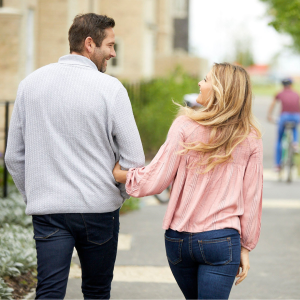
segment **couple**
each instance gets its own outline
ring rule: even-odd
[[[186,299],[227,299],[236,276],[238,285],[246,276],[249,268],[249,253],[257,244],[260,232],[262,200],[262,143],[259,130],[253,124],[251,86],[249,76],[243,68],[225,63],[215,64],[205,79],[199,83],[200,92],[197,102],[204,106],[197,111],[187,107],[180,107],[178,116],[172,124],[166,141],[150,164],[145,167],[143,149],[126,90],[117,79],[104,74],[109,59],[116,56],[114,49],[114,19],[90,13],[76,17],[69,31],[70,54],[60,58],[58,62],[38,69],[20,83],[10,125],[8,144],[5,159],[8,168],[27,205],[26,214],[32,215],[37,254],[38,269],[36,299],[62,299],[65,295],[73,250],[76,246],[82,269],[82,290],[85,299],[109,299],[119,233],[119,208],[129,195],[139,197],[159,193],[172,183],[173,187],[164,221],[166,252],[171,270]]]

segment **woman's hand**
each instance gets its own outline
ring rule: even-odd
[[[113,175],[116,181],[120,183],[124,183],[125,185],[126,181],[126,177],[128,172],[129,171],[121,170],[121,167],[119,163],[120,162],[117,162],[113,170]]]
[[[236,281],[235,285],[237,285],[243,281],[247,276],[248,272],[250,268],[249,255],[249,250],[243,247],[241,249],[241,257],[240,264],[236,277],[240,278]],[[240,273],[240,269],[241,267],[241,271]]]

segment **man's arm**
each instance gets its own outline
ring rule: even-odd
[[[24,124],[24,117],[22,107],[22,101],[23,103],[22,94],[22,86],[20,83],[18,90],[17,96],[14,107],[10,123],[8,138],[7,148],[5,154],[5,161],[7,168],[13,179],[18,189],[22,195],[24,199],[25,203],[27,203],[25,187],[25,146],[23,134]]]
[[[119,162],[122,167],[126,169],[145,166],[145,159],[143,149],[140,137],[135,120],[133,114],[131,104],[126,90],[123,86],[117,93],[113,110],[113,131],[114,139],[117,145],[119,152]]]
[[[131,105],[126,89],[122,86],[116,95],[114,104],[112,112],[113,117],[112,118],[113,124],[112,128],[112,132],[119,156],[116,157],[123,169],[127,170],[131,168],[143,167],[145,163],[145,158],[141,141],[140,137],[135,121],[133,114]],[[128,199],[130,196],[126,193],[125,184],[120,184],[119,188],[122,196],[124,199]]]

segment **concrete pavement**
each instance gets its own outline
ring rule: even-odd
[[[251,268],[245,281],[237,287],[233,287],[230,298],[235,299],[300,299],[300,261],[299,257],[300,241],[300,185],[299,180],[290,184],[276,181],[276,176],[271,169],[273,165],[273,154],[276,132],[275,126],[265,122],[266,112],[271,99],[264,97],[256,97],[254,108],[255,115],[260,119],[264,132],[264,161],[265,171],[263,211],[261,236],[257,247],[250,255]],[[121,216],[121,241],[116,263],[115,276],[112,286],[112,299],[184,299],[169,270],[164,248],[164,233],[161,227],[163,217],[166,209],[166,205],[161,205],[150,197],[143,200],[141,209]],[[76,265],[79,259],[75,257],[69,281],[66,299],[82,299],[81,289],[80,268]]]
[[[259,244],[250,256],[251,262],[251,269],[247,278],[242,284],[232,288],[231,299],[300,299],[300,293],[299,280],[300,276],[299,265],[299,254],[300,240],[299,236],[300,226],[299,216],[300,212],[300,200],[295,198],[291,205],[286,205],[278,199],[269,199],[266,194],[276,186],[276,182],[269,182],[266,188],[262,224],[262,230]],[[167,260],[165,256],[163,233],[160,226],[166,207],[161,205],[155,206],[144,206],[140,210],[121,217],[121,233],[133,236],[130,250],[119,250],[116,264],[115,277],[112,287],[112,299],[184,299],[175,282],[170,280],[170,276],[163,267],[167,267]],[[70,278],[66,299],[82,299],[80,288],[81,278]],[[128,277],[121,276],[127,271]],[[162,277],[158,272],[164,273]],[[156,282],[158,277],[161,282]],[[76,277],[80,277],[80,271]],[[139,266],[140,270],[136,270]]]

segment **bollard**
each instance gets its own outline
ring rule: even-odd
[[[5,102],[5,144],[4,157],[5,155],[5,154],[7,146],[8,135],[9,111],[9,102]],[[3,183],[3,198],[6,198],[7,196],[8,190],[7,192],[8,183],[7,185],[8,177],[8,172],[4,159],[4,166]]]

